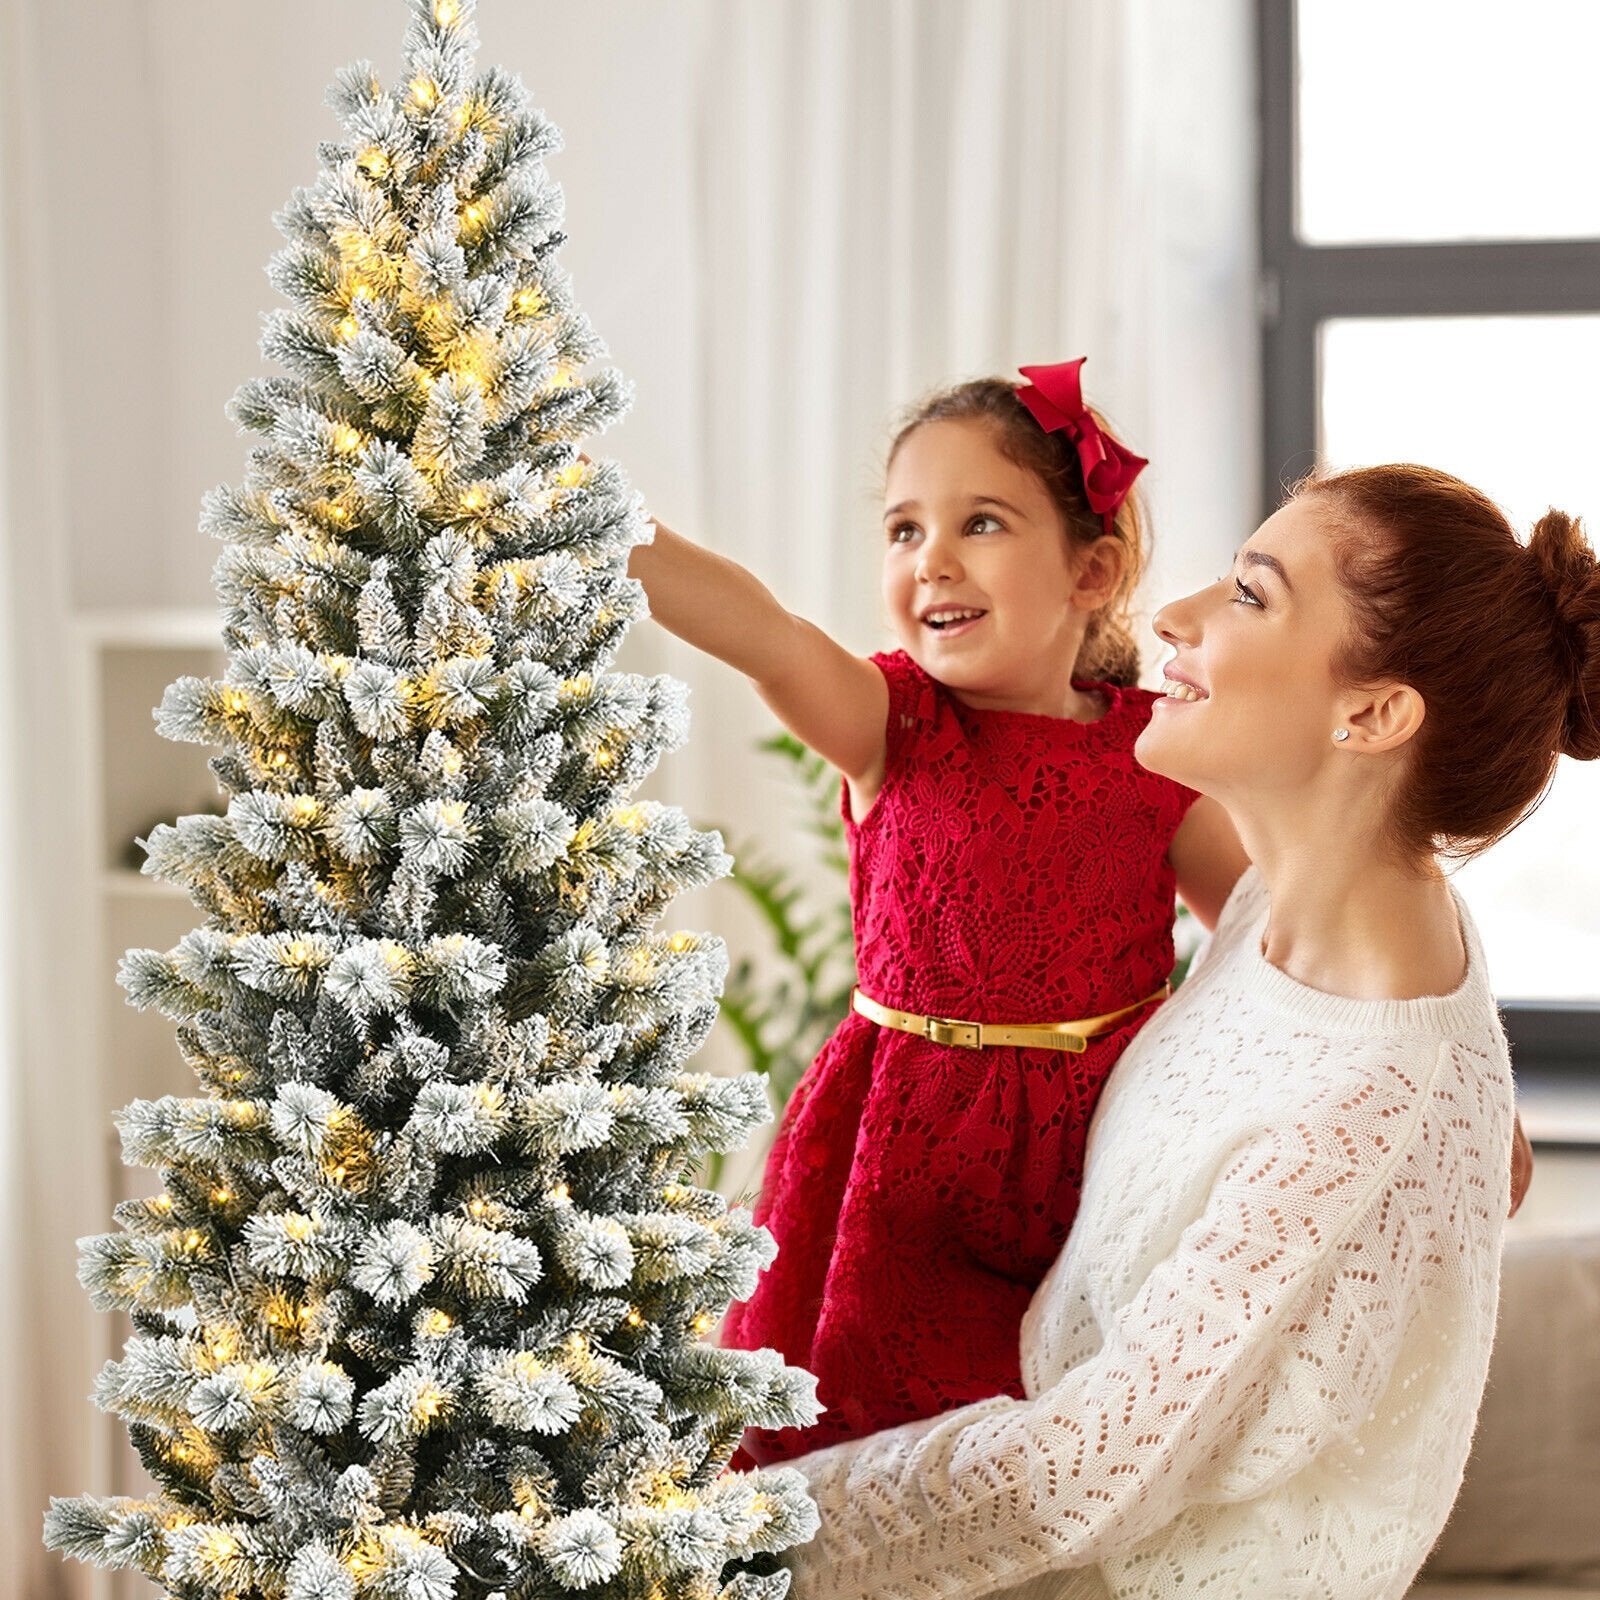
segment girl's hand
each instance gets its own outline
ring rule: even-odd
[[[1534,1165],[1533,1152],[1518,1115],[1514,1122],[1511,1158],[1511,1195],[1509,1215],[1514,1217],[1520,1208],[1531,1184]]]

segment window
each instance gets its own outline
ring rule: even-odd
[[[1585,0],[1523,0],[1510,27],[1503,7],[1475,0],[1260,0],[1265,507],[1309,466],[1414,459],[1452,471],[1496,497],[1522,531],[1550,503],[1579,515],[1600,535],[1600,225],[1600,120],[1592,116],[1592,65],[1600,56],[1600,8]],[[1600,764],[1561,762],[1550,795],[1528,823],[1458,877],[1478,919],[1523,1074],[1580,1069],[1600,1083]]]

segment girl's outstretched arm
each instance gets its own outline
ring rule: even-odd
[[[653,542],[632,549],[628,573],[644,586],[653,617],[670,632],[744,673],[788,730],[861,788],[876,792],[885,761],[888,688],[882,673],[873,662],[850,653],[815,625],[787,611],[751,572],[734,562],[676,534],[658,521]]]
[[[1213,928],[1222,908],[1236,882],[1250,864],[1230,817],[1219,802],[1203,794],[1190,806],[1173,839],[1168,856],[1176,874],[1178,894],[1207,930]]]

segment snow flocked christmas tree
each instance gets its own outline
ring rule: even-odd
[[[67,1554],[145,1574],[178,1600],[402,1600],[780,1596],[788,1582],[771,1557],[814,1531],[815,1511],[796,1472],[725,1472],[742,1429],[812,1420],[813,1381],[769,1353],[718,1351],[702,1338],[771,1258],[771,1239],[693,1179],[704,1154],[736,1148],[768,1113],[761,1081],[685,1070],[714,1020],[727,957],[715,938],[651,931],[672,895],[727,872],[721,838],[628,793],[687,732],[682,685],[605,670],[644,601],[626,560],[650,526],[616,468],[579,457],[581,436],[619,416],[628,398],[615,374],[580,375],[600,349],[555,264],[561,198],[541,165],[558,138],[507,73],[473,74],[472,0],[413,0],[403,87],[385,93],[367,63],[343,72],[330,96],[348,133],[278,219],[288,241],[269,274],[293,307],[268,316],[263,350],[289,374],[246,383],[233,415],[258,437],[243,486],[210,494],[202,524],[226,545],[215,568],[229,659],[225,678],[172,684],[156,717],[167,737],[211,744],[228,811],[154,829],[144,871],[186,885],[206,919],[170,952],[130,951],[120,974],[134,1004],[170,1015],[204,1094],[134,1102],[118,1116],[127,1162],[162,1169],[163,1193],[116,1208],[121,1231],[84,1240],[81,1276],[96,1306],[128,1310],[136,1332],[98,1381],[96,1400],[125,1419],[158,1495],[53,1501],[46,1540]]]

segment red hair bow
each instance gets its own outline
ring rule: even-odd
[[[1128,495],[1139,472],[1149,463],[1131,452],[1097,422],[1082,400],[1080,370],[1086,358],[1045,366],[1024,366],[1019,369],[1029,383],[1017,386],[1017,396],[1044,430],[1064,432],[1076,446],[1090,509],[1102,515],[1107,532],[1111,532],[1114,514]]]

